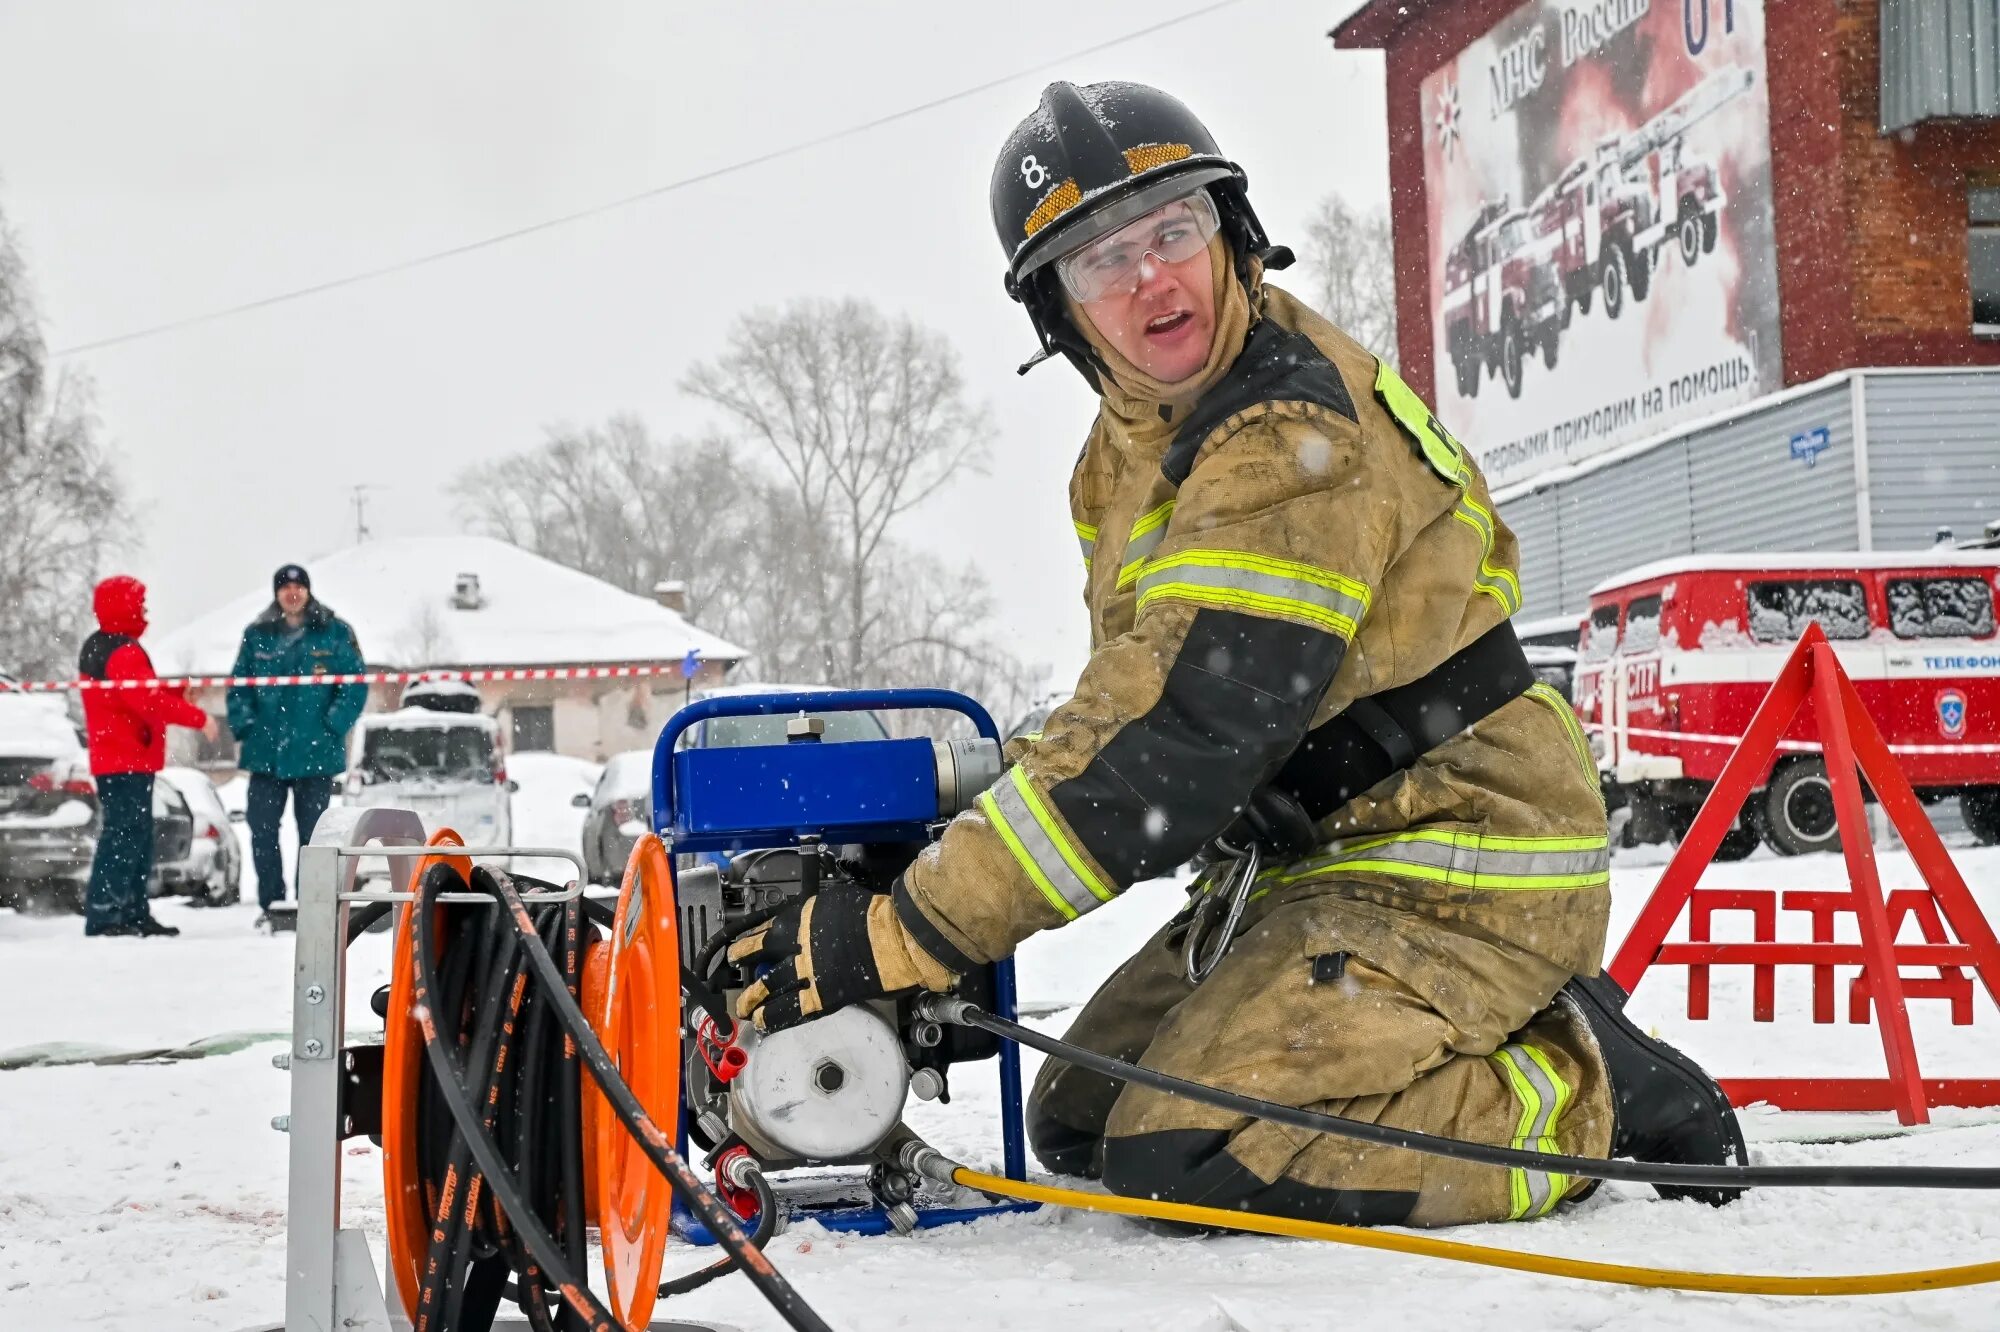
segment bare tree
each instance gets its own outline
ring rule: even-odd
[[[905,318],[893,319],[861,300],[799,302],[777,312],[757,311],[739,319],[718,359],[695,366],[683,380],[683,390],[721,409],[775,460],[792,487],[801,533],[827,545],[812,571],[812,599],[794,609],[820,621],[819,639],[834,649],[824,677],[830,684],[859,685],[874,671],[888,602],[884,577],[887,534],[893,522],[962,470],[979,470],[992,432],[984,412],[967,403],[955,352],[947,340]]]
[[[90,587],[132,523],[124,488],[102,439],[87,377],[71,371],[49,377],[46,352],[21,258],[10,234],[0,220],[0,666],[25,675],[73,671],[74,651],[91,624]]]
[[[1390,223],[1386,210],[1362,210],[1351,205],[1337,194],[1329,194],[1319,202],[1306,223],[1302,265],[1312,284],[1305,296],[1321,314],[1392,366],[1397,363],[1395,267]]]
[[[848,685],[925,684],[959,688],[1010,716],[1028,694],[1033,675],[989,634],[987,585],[973,568],[955,572],[893,542],[892,524],[956,473],[979,465],[989,436],[985,415],[966,404],[955,355],[942,338],[853,301],[802,305],[741,320],[718,359],[689,373],[687,390],[720,408],[747,438],[739,445],[713,438],[660,445],[634,417],[614,418],[600,427],[551,429],[541,446],[469,469],[453,485],[472,526],[643,595],[662,577],[689,583],[691,617],[751,651],[747,672],[772,681]]]
[[[636,593],[647,594],[661,579],[680,578],[689,584],[689,614],[701,618],[719,581],[712,574],[728,574],[741,544],[723,497],[738,489],[739,459],[726,441],[708,440],[661,447],[638,418],[620,414],[599,427],[549,427],[544,444],[464,472],[452,488],[475,528]]]

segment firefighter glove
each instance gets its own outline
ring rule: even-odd
[[[917,945],[898,920],[888,895],[848,886],[827,886],[811,897],[787,905],[774,918],[730,944],[728,961],[768,968],[740,995],[737,1016],[753,1020],[760,1031],[774,1032],[849,1005],[918,988],[944,990],[954,981],[952,973]]]

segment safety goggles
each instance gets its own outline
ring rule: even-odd
[[[1202,252],[1221,225],[1213,200],[1203,190],[1168,204],[1056,260],[1055,266],[1066,290],[1077,302],[1086,303],[1137,291],[1142,259],[1150,253],[1160,264],[1181,263]]]

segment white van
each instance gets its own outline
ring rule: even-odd
[[[439,688],[440,682],[424,682],[406,691],[404,708],[393,712],[363,715],[352,737],[345,803],[356,806],[387,806],[412,810],[422,818],[427,835],[446,825],[459,833],[469,847],[505,845],[511,838],[511,795],[515,785],[506,775],[497,719],[465,708],[461,690],[477,708],[477,695],[466,685],[454,690]]]

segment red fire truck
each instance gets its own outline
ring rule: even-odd
[[[1597,749],[1609,809],[1629,811],[1621,837],[1626,842],[1679,840],[1788,654],[1809,623],[1819,623],[1919,796],[1930,803],[1957,796],[1966,826],[1984,842],[2000,841],[2000,634],[1996,634],[1995,591],[2000,585],[2000,551],[1943,550],[1868,554],[1691,556],[1637,568],[1594,589],[1581,633],[1573,702]],[[1746,856],[1761,839],[1783,855],[1838,848],[1838,830],[1813,718],[1809,709],[1800,714],[1722,849],[1724,859]]]
[[[1484,205],[1461,240],[1447,253],[1443,307],[1448,348],[1461,396],[1477,396],[1483,374],[1499,373],[1511,398],[1521,395],[1525,360],[1539,348],[1548,369],[1556,366],[1560,333],[1570,319],[1570,307],[1551,258],[1561,238],[1548,236],[1529,213],[1510,209],[1504,200]]]

